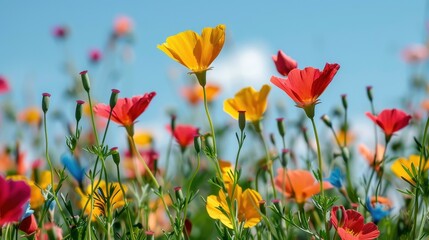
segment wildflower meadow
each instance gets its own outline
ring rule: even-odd
[[[6,73],[0,72],[1,131],[3,135],[0,144],[0,239],[132,239],[270,239],[274,240],[289,239],[429,239],[429,116],[428,83],[421,71],[426,66],[429,55],[428,42],[407,47],[399,54],[404,65],[409,66],[410,88],[397,104],[384,109],[379,96],[386,90],[369,85],[354,92],[331,97],[334,101],[325,101],[328,90],[347,80],[339,76],[342,71],[350,71],[352,67],[338,60],[328,61],[329,52],[313,55],[321,64],[307,66],[284,48],[265,56],[273,71],[259,84],[242,82],[240,90],[227,96],[221,95],[224,87],[212,80],[215,73],[222,77],[216,64],[234,34],[225,23],[206,24],[201,30],[183,26],[165,36],[154,32],[158,42],[154,48],[164,61],[186,72],[177,78],[186,84],[171,83],[183,108],[162,110],[165,114],[155,116],[149,112],[168,103],[171,92],[140,85],[129,96],[125,87],[106,80],[126,76],[127,61],[133,57],[134,32],[138,31],[130,17],[120,16],[115,19],[106,39],[106,48],[91,48],[87,53],[88,63],[81,69],[75,65],[67,46],[74,29],[66,25],[52,26],[49,36],[65,62],[62,74],[68,86],[64,91],[55,88],[35,93],[37,100],[20,110],[10,99],[16,89]],[[353,118],[349,95],[359,96],[359,104],[367,110],[358,113],[366,125]],[[147,122],[156,122],[163,127],[155,131]],[[270,96],[274,93],[280,95],[279,104]],[[103,61],[107,62],[101,70],[95,67]],[[178,75],[173,71],[165,70],[162,74]],[[233,63],[226,68],[237,68]],[[363,136],[367,141],[357,140]]]

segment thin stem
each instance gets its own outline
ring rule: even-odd
[[[54,168],[49,155],[49,145],[47,127],[47,123],[46,112],[44,112],[43,119],[44,132],[45,140],[45,156],[49,166],[51,175],[51,179],[52,194],[60,213],[63,219],[64,223],[69,229],[70,231],[70,227],[69,224],[67,224],[66,216],[65,216],[62,208],[56,194],[57,194],[54,183]]]
[[[312,124],[316,142],[317,148],[318,165],[319,169],[319,179],[321,196],[324,202],[325,200],[325,196],[323,184],[323,163],[322,159],[320,143],[314,118],[310,118]],[[323,221],[325,224],[325,229],[327,237],[327,239],[330,239],[330,233],[329,222],[326,221],[326,219],[327,213],[325,209],[323,209]]]
[[[277,199],[277,193],[275,187],[273,173],[273,166],[271,158],[267,144],[263,135],[262,131],[258,125],[257,130],[258,134],[262,143],[263,144],[266,155],[266,167],[267,167],[270,178],[270,180],[272,187],[274,198]],[[260,124],[260,122],[256,123],[254,124]]]
[[[136,239],[135,238],[133,230],[133,224],[131,219],[129,207],[128,202],[126,197],[126,193],[123,187],[120,175],[119,164],[116,165],[118,180],[118,182],[124,197],[125,207],[127,208],[126,210],[127,218],[129,226],[130,234],[132,240]]]
[[[416,185],[415,190],[415,197],[414,202],[415,200],[414,209],[413,235],[414,240],[415,239],[417,224],[417,218],[419,207],[420,184],[420,180],[424,171],[422,168],[423,168],[422,163],[423,157],[426,157],[425,152],[426,148],[425,147],[426,143],[427,133],[429,126],[429,116],[426,121],[422,143],[423,146],[420,152],[419,167],[417,171],[418,176],[417,177]]]
[[[189,184],[188,184],[186,200],[183,213],[184,214],[183,223],[184,225],[185,223],[187,215],[187,211],[190,201],[190,193],[192,184],[196,176],[199,171],[200,167],[200,157],[198,152],[197,155],[197,166],[192,176],[191,177]],[[185,229],[185,233],[187,236],[187,232]],[[182,230],[184,226],[183,225]]]
[[[320,144],[316,126],[314,119],[315,118],[310,118],[312,124],[316,142],[317,148],[318,167],[319,173],[319,179],[321,196],[324,196],[323,179],[323,164],[322,160]]]
[[[128,137],[131,144],[132,150],[136,153],[137,157],[139,160],[143,165],[147,173],[153,182],[157,190],[160,186],[158,183],[156,179],[152,173],[152,172],[148,166],[146,162],[142,157],[139,151],[138,151],[133,137],[129,135],[129,133],[128,132]]]

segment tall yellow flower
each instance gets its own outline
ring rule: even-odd
[[[247,189],[243,192],[241,187],[237,184],[234,191],[234,195],[231,200],[232,210],[232,216],[230,209],[228,205],[226,194],[220,189],[218,196],[214,195],[208,196],[207,200],[206,209],[208,213],[211,218],[219,220],[226,226],[231,229],[233,229],[233,224],[231,220],[237,220],[239,225],[240,224],[244,223],[244,228],[249,228],[254,226],[261,221],[262,217],[259,211],[259,203],[262,199],[261,195],[256,191],[251,189]],[[235,208],[234,201],[236,201],[237,210]],[[237,213],[237,219],[235,219],[235,213]],[[229,188],[228,191],[232,191]]]
[[[271,88],[271,86],[264,84],[258,93],[253,87],[247,87],[242,89],[235,94],[234,98],[228,99],[224,101],[224,111],[230,115],[235,119],[238,119],[238,111],[245,111],[246,120],[253,122],[260,120],[267,108],[267,98]]]
[[[195,73],[206,71],[222,49],[225,41],[225,25],[220,24],[214,28],[208,27],[203,29],[201,35],[193,31],[189,30],[174,35],[167,38],[165,43],[158,45],[157,47],[171,58],[180,63]]]
[[[400,158],[398,159],[392,164],[391,169],[392,171],[397,177],[405,179],[408,181],[413,182],[412,177],[407,173],[406,169],[411,173],[413,173],[412,168],[413,164],[416,170],[420,169],[419,168],[420,155],[411,155],[410,154],[409,159],[404,158]],[[426,161],[426,164],[424,159],[422,159],[423,170],[425,171],[429,169],[429,161]]]
[[[113,210],[124,206],[125,204],[124,196],[119,185],[117,182],[105,184],[107,183],[105,181],[101,180],[97,190],[95,190],[93,195],[94,203],[94,208],[92,209],[92,213],[91,220],[95,221],[97,216],[107,216],[113,213]],[[86,190],[86,193],[83,193],[78,187],[76,190],[81,197],[80,206],[82,209],[85,208],[84,211],[88,216],[91,212],[91,207],[89,195],[91,194],[91,185],[89,185]],[[123,186],[125,191],[127,191],[126,186]],[[108,210],[108,205],[110,207]]]

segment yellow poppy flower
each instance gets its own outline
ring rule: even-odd
[[[262,217],[259,211],[259,203],[262,199],[261,195],[256,191],[251,189],[247,189],[243,192],[241,187],[237,184],[234,191],[234,195],[231,202],[237,201],[236,205],[238,209],[235,209],[235,205],[233,203],[232,210],[233,214],[237,213],[237,220],[239,224],[244,223],[244,228],[249,228],[254,226],[261,221]],[[219,220],[226,226],[231,229],[233,228],[233,224],[231,218],[235,220],[235,216],[232,216],[227,202],[226,195],[221,189],[218,196],[214,195],[208,196],[206,205],[206,209],[208,213],[211,218]]]
[[[39,126],[41,122],[42,118],[40,108],[36,107],[29,107],[21,112],[19,115],[18,119],[28,124],[29,125]]]
[[[148,132],[140,131],[139,131],[134,134],[134,140],[137,145],[144,147],[150,146],[153,140],[152,134]]]
[[[224,101],[224,111],[230,115],[235,119],[238,119],[238,111],[245,111],[246,120],[253,122],[260,120],[267,108],[267,98],[271,88],[271,86],[264,84],[258,93],[253,87],[247,87],[242,89],[235,94],[234,98],[228,99]]]
[[[410,154],[409,159],[401,158],[398,159],[392,164],[391,169],[394,174],[399,178],[403,178],[411,182],[414,182],[411,177],[407,172],[405,169],[408,169],[412,174],[412,167],[410,166],[414,165],[415,169],[419,169],[419,165],[420,157],[419,155],[411,155]],[[423,170],[428,170],[429,168],[429,161],[426,161],[426,164],[424,163],[424,159],[422,159],[422,164],[425,164],[423,167]]]
[[[97,216],[107,216],[112,214],[113,210],[125,206],[124,196],[118,182],[115,182],[106,184],[106,181],[101,180],[97,190],[93,193],[94,204],[94,208],[92,209],[92,213],[91,220],[95,221]],[[81,197],[80,206],[82,209],[85,208],[84,211],[88,216],[91,212],[91,207],[89,195],[91,194],[91,185],[89,185],[86,190],[86,193],[83,193],[80,188],[76,188],[76,190]],[[123,185],[124,191],[128,191],[125,185]],[[110,204],[110,209],[108,209],[108,201]],[[107,192],[111,193],[108,198]]]
[[[193,31],[188,30],[167,38],[165,43],[158,45],[157,47],[171,58],[180,63],[195,73],[206,71],[222,49],[225,41],[225,25],[220,24],[214,28],[208,27],[203,29],[201,35]]]
[[[22,175],[17,175],[9,176],[8,179],[19,180],[25,181],[30,187],[31,188],[30,201],[30,205],[32,209],[37,209],[43,205],[45,201],[45,199],[42,193],[42,191],[47,189],[47,188],[51,183],[51,175],[50,171],[47,171],[47,170],[40,173],[39,178],[37,184],[35,181],[34,176],[32,176],[32,179],[28,179],[28,178]]]

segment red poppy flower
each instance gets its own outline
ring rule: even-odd
[[[20,181],[6,180],[0,175],[0,187],[1,191],[0,198],[0,227],[6,224],[11,222],[15,222],[19,221],[22,215],[25,210],[24,207],[26,202],[30,201],[30,195],[31,189],[24,181]]]
[[[302,70],[298,69],[294,69],[289,72],[288,77],[284,79],[273,76],[271,78],[272,83],[284,91],[295,102],[297,107],[304,109],[309,118],[314,118],[314,107],[319,102],[318,98],[330,83],[340,67],[340,65],[327,63],[322,71],[319,70],[312,67],[308,67]]]
[[[0,75],[0,93],[5,93],[10,91],[10,87],[9,83],[6,78],[6,77]]]
[[[384,132],[386,136],[386,139],[389,140],[392,135],[396,132],[400,130],[408,125],[410,120],[412,117],[404,112],[400,110],[396,109],[385,109],[377,116],[372,115],[371,113],[367,112],[366,115],[380,127]]]
[[[364,224],[364,219],[362,215],[358,212],[354,210],[348,209],[350,210],[345,210],[343,206],[333,206],[331,213],[331,222],[337,231],[338,234],[342,240],[367,240],[376,239],[380,234],[377,226],[372,222]],[[337,212],[340,208],[342,218],[338,222],[337,216]]]
[[[36,232],[38,229],[37,221],[34,215],[35,214],[31,214],[31,215],[22,220],[20,224],[19,225],[19,229],[24,232],[28,235],[30,235]]]
[[[129,127],[133,125],[135,121],[145,110],[153,98],[156,94],[155,92],[151,92],[140,96],[135,96],[131,98],[119,98],[112,112],[111,120],[125,127]],[[110,111],[110,106],[105,104],[97,104],[94,108],[95,113],[103,117],[108,118]]]
[[[296,61],[290,57],[286,55],[283,51],[279,50],[277,56],[275,55],[272,56],[272,58],[275,64],[277,70],[281,75],[286,76],[288,75],[290,71],[296,68],[297,68],[298,65]]]
[[[176,125],[172,134],[175,139],[182,149],[182,150],[194,142],[194,137],[199,134],[198,133],[199,129],[191,125],[179,124],[180,125]],[[168,131],[171,133],[171,127],[167,126]]]

